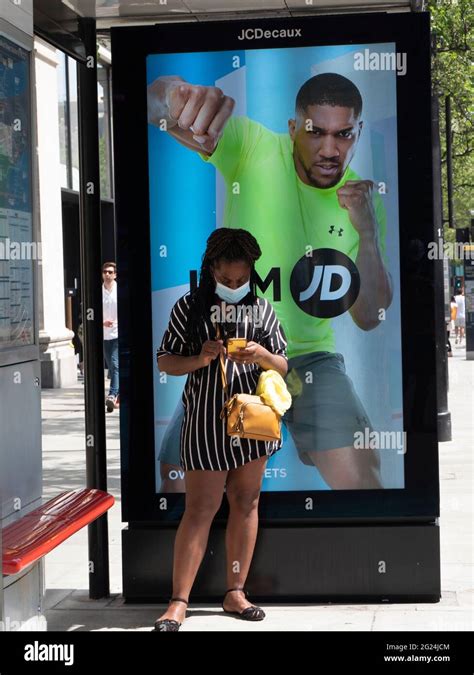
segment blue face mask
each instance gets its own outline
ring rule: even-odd
[[[230,303],[235,304],[241,301],[250,291],[250,280],[245,283],[236,289],[232,289],[219,282],[216,280],[216,292],[219,297],[226,302]]]

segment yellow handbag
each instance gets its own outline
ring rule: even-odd
[[[220,368],[223,389],[227,400],[220,414],[221,419],[226,418],[227,435],[265,441],[279,441],[281,437],[281,417],[271,406],[266,404],[259,395],[240,393],[234,394],[229,400],[225,364],[222,352],[220,358]],[[217,335],[221,334],[217,325]]]

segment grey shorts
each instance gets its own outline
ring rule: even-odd
[[[367,429],[372,432],[372,427],[367,413],[354,388],[352,381],[347,375],[342,354],[326,352],[316,352],[289,359],[287,382],[293,398],[293,404],[283,418],[292,436],[301,461],[306,464],[313,464],[307,454],[308,452],[334,449],[354,445],[354,433]]]
[[[309,465],[314,465],[306,453],[314,451],[329,450],[353,445],[355,432],[373,429],[366,411],[355,391],[352,381],[347,375],[342,354],[326,352],[316,352],[290,359],[288,365],[287,383],[293,398],[293,405],[284,415],[283,420],[290,432],[301,461]],[[180,466],[180,434],[184,411],[183,404],[179,401],[164,435],[159,455],[159,462]]]

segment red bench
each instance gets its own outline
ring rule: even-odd
[[[3,574],[16,574],[48,553],[73,534],[102,515],[114,504],[115,500],[113,496],[103,491],[96,489],[80,489],[62,493],[4,528],[2,532],[2,564]]]

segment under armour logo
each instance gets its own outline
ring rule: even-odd
[[[331,225],[328,232],[330,233],[328,234],[333,234],[335,231],[335,226],[333,225]],[[344,228],[340,228],[337,233],[339,237],[342,236],[344,230],[342,229]]]
[[[342,236],[343,230],[343,228],[340,228],[338,231],[338,235],[339,237]]]
[[[330,225],[329,234],[333,234],[335,229],[336,228],[332,225],[331,227]]]

